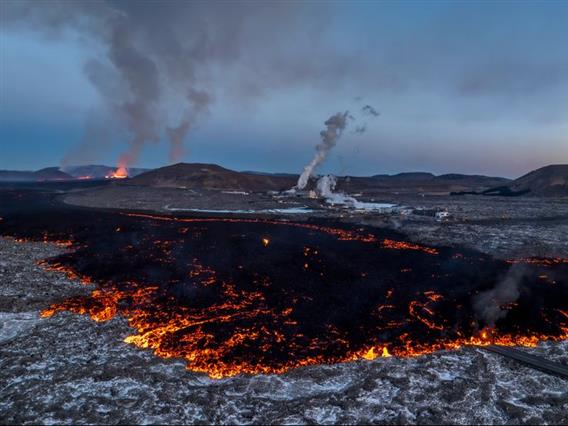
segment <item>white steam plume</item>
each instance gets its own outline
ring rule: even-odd
[[[338,205],[343,205],[360,210],[370,210],[387,211],[393,207],[393,204],[362,202],[353,197],[341,192],[334,192],[337,184],[337,180],[335,176],[331,175],[325,175],[318,180],[317,185],[317,193],[323,198],[325,198],[327,203]]]
[[[296,187],[300,190],[305,188],[309,179],[320,164],[324,162],[329,152],[336,144],[347,124],[347,119],[349,116],[349,112],[345,110],[344,114],[339,112],[332,116],[325,122],[326,128],[320,132],[322,142],[316,146],[316,153],[312,160],[305,167],[298,180]]]
[[[337,184],[337,180],[335,176],[331,175],[325,175],[318,180],[317,185],[317,192],[321,197],[325,198],[327,202],[334,204],[348,204],[352,205],[358,201],[354,198],[349,196],[343,193],[338,193],[334,192]]]
[[[494,327],[497,320],[505,317],[508,310],[504,310],[500,307],[516,301],[520,295],[520,286],[524,277],[528,270],[522,265],[513,265],[508,271],[504,278],[493,288],[477,295],[473,301],[473,304],[477,317],[490,327]]]

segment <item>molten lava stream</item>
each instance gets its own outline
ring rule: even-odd
[[[116,170],[109,174],[109,175],[105,176],[105,178],[112,179],[122,179],[127,178],[129,177],[127,169],[125,165],[119,165]]]
[[[239,374],[282,373],[297,367],[396,356],[403,357],[416,356],[440,350],[454,350],[464,346],[492,344],[534,346],[541,340],[567,339],[568,321],[565,305],[567,274],[565,263],[529,263],[523,284],[530,292],[521,293],[518,301],[497,308],[508,313],[492,330],[484,329],[472,307],[472,296],[494,287],[513,265],[478,253],[442,248],[433,248],[399,240],[397,234],[371,234],[359,229],[345,229],[311,223],[295,223],[255,219],[217,218],[180,218],[134,214],[110,215],[99,213],[97,225],[90,228],[92,221],[79,217],[75,229],[65,224],[68,235],[79,239],[75,249],[45,263],[47,268],[94,281],[99,285],[89,296],[72,298],[53,305],[41,313],[46,318],[63,310],[88,315],[95,321],[107,321],[118,315],[124,316],[134,331],[125,341],[138,347],[151,349],[158,357],[185,359],[188,369],[218,378]],[[41,239],[63,234],[46,232],[37,236]]]
[[[559,336],[529,334],[525,335],[501,334],[496,330],[485,330],[473,336],[450,339],[441,337],[443,327],[431,321],[438,319],[434,306],[444,298],[440,294],[430,291],[424,292],[424,301],[411,301],[409,305],[409,318],[415,318],[439,337],[428,344],[405,333],[398,338],[361,345],[361,349],[350,349],[350,337],[335,327],[328,328],[329,336],[308,338],[298,330],[298,321],[294,319],[294,307],[278,310],[268,307],[266,295],[259,291],[244,291],[231,282],[218,282],[214,269],[202,266],[193,258],[191,276],[201,281],[204,288],[213,286],[221,289],[222,295],[214,304],[202,307],[171,305],[175,301],[165,295],[161,286],[142,287],[132,282],[121,289],[113,286],[96,290],[88,297],[74,298],[45,310],[41,315],[47,317],[64,310],[88,315],[97,322],[110,320],[117,314],[124,315],[137,333],[126,338],[125,342],[153,350],[156,355],[165,358],[184,358],[189,370],[206,373],[213,378],[229,377],[239,374],[280,374],[297,367],[393,356],[406,357],[418,356],[441,350],[455,350],[467,345],[487,345],[492,344],[534,346],[541,340],[554,339],[566,339],[568,328]],[[378,308],[377,313],[390,311]],[[120,303],[128,300],[129,304]]]

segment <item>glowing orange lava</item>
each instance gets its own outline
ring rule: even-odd
[[[384,239],[382,243],[383,247],[388,249],[403,250],[414,250],[421,251],[428,254],[434,255],[438,254],[438,250],[434,249],[434,248],[422,246],[420,245],[407,242],[396,241],[388,239]]]
[[[96,322],[108,321],[118,315],[125,316],[135,333],[125,338],[125,342],[141,348],[150,349],[159,357],[185,359],[189,370],[204,373],[217,379],[243,374],[280,374],[297,367],[390,357],[414,357],[442,350],[455,350],[472,345],[536,346],[541,340],[562,340],[568,338],[568,327],[561,326],[562,334],[554,336],[539,334],[501,334],[495,330],[485,328],[469,338],[458,333],[459,338],[440,338],[430,343],[419,342],[404,334],[394,342],[375,342],[362,349],[350,349],[345,336],[333,327],[329,327],[329,335],[304,343],[302,334],[297,334],[291,341],[287,330],[294,330],[298,323],[292,316],[294,309],[290,307],[282,310],[276,310],[268,306],[263,292],[239,289],[233,282],[220,281],[214,270],[193,259],[190,275],[201,282],[204,287],[221,286],[224,297],[207,308],[178,306],[175,310],[155,308],[154,299],[160,290],[158,286],[141,287],[134,283],[129,283],[129,290],[112,287],[94,290],[88,298],[78,297],[51,306],[40,314],[43,318],[50,317],[61,310],[88,315]],[[427,291],[408,304],[408,321],[415,319],[429,330],[442,335],[452,327],[445,324],[436,311],[436,304],[443,300],[443,296],[433,291]],[[235,357],[235,349],[253,347],[262,352],[269,353],[284,347],[291,353],[298,353],[298,358],[281,363],[257,362],[246,357]],[[300,356],[303,352],[302,344],[315,348],[326,346],[330,339],[348,349],[342,354],[318,354],[310,356]],[[211,331],[212,326],[217,327],[222,326],[226,334],[223,341],[219,341]],[[67,268],[52,264],[49,269],[64,272],[71,278],[78,276]],[[397,306],[384,304],[377,307],[376,312],[380,315]],[[262,318],[270,318],[271,328],[262,322]],[[386,329],[400,325],[387,323]],[[130,300],[129,307],[125,307],[124,300]],[[270,282],[263,282],[261,286],[270,286]],[[560,311],[561,316],[567,316],[566,312]],[[392,290],[386,294],[391,298]],[[157,241],[162,247],[164,242]]]
[[[551,258],[527,257],[528,258],[508,259],[507,261],[508,263],[515,264],[520,263],[536,265],[543,266],[552,266],[557,265],[568,264],[568,258],[555,257]]]
[[[214,222],[237,223],[259,223],[271,225],[278,225],[301,228],[317,232],[322,232],[336,237],[341,241],[357,241],[367,243],[379,242],[372,234],[365,234],[356,230],[348,230],[344,229],[299,222],[290,222],[283,220],[249,219],[243,218],[192,218],[168,216],[152,214],[138,213],[121,213],[126,216],[162,221],[188,223],[205,223]]]
[[[65,310],[80,314],[87,314],[95,321],[104,323],[120,313],[127,317],[129,325],[135,329],[136,333],[125,338],[125,342],[141,348],[152,349],[155,355],[165,358],[184,358],[187,362],[187,368],[193,371],[206,373],[212,378],[218,379],[243,374],[280,374],[297,367],[320,364],[327,364],[360,360],[373,360],[380,357],[414,357],[442,350],[456,350],[469,345],[483,346],[494,344],[509,346],[535,347],[541,340],[562,340],[568,338],[568,327],[561,336],[498,334],[492,330],[482,330],[475,336],[444,340],[428,344],[419,343],[403,335],[395,348],[389,349],[386,344],[377,344],[361,350],[350,350],[341,357],[321,355],[301,358],[281,364],[252,363],[246,358],[235,359],[231,355],[235,348],[253,345],[261,351],[274,350],[274,345],[286,345],[292,353],[298,350],[298,343],[286,340],[279,325],[272,329],[260,324],[233,328],[225,341],[220,344],[214,343],[214,336],[207,332],[209,324],[227,324],[227,332],[233,324],[245,323],[269,315],[274,323],[293,326],[296,322],[288,320],[292,309],[276,312],[263,306],[264,299],[261,293],[240,291],[232,284],[224,282],[226,301],[204,310],[182,309],[174,314],[157,311],[150,315],[142,309],[134,308],[121,311],[119,307],[121,300],[130,299],[135,306],[143,306],[151,301],[151,296],[159,287],[140,288],[127,294],[116,288],[92,291],[88,305],[83,298],[72,299],[60,304],[53,305],[40,314],[44,319]],[[429,327],[438,329],[437,325],[421,319]],[[435,316],[433,311],[425,310],[423,314],[427,316]],[[181,341],[174,345],[172,340],[177,334]],[[338,343],[343,342],[340,334],[335,337]],[[312,341],[312,345],[317,346],[324,342]],[[337,332],[330,328],[331,336]],[[212,272],[202,270],[197,274]]]
[[[453,253],[447,248],[435,248],[398,240],[396,234],[369,233],[369,228],[337,227],[316,223],[257,219],[177,217],[129,213],[109,215],[91,230],[87,228],[92,221],[76,219],[78,231],[68,233],[39,230],[34,241],[58,241],[61,246],[78,248],[39,264],[46,269],[66,274],[69,278],[98,283],[89,296],[77,296],[50,306],[40,313],[45,319],[63,310],[85,315],[100,323],[119,316],[126,318],[133,332],[123,340],[137,347],[150,349],[158,357],[184,359],[189,370],[220,378],[244,374],[280,374],[297,367],[391,357],[413,357],[441,350],[454,350],[470,345],[536,346],[542,340],[568,339],[568,311],[554,292],[566,283],[566,263],[561,259],[517,259],[508,263],[525,262],[534,272],[533,289],[539,296],[517,305],[511,303],[500,307],[517,316],[507,329],[498,323],[492,328],[484,328],[486,323],[477,322],[471,307],[471,297],[486,284],[487,277],[494,279],[511,266],[501,260],[478,260],[480,254]],[[533,310],[533,301],[551,294],[550,301]],[[538,327],[534,326],[527,314],[538,311]],[[546,276],[558,277],[555,285]]]
[[[123,165],[119,165],[117,169],[113,172],[105,177],[105,178],[114,179],[122,179],[127,178],[129,177],[128,172],[125,166]]]

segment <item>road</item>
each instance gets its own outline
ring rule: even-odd
[[[550,374],[556,375],[565,379],[568,379],[568,367],[559,363],[553,362],[539,356],[537,356],[509,347],[494,345],[487,346],[481,346],[479,347],[491,352],[496,353],[515,360],[528,366]]]

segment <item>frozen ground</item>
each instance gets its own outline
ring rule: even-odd
[[[186,371],[182,361],[160,359],[123,342],[130,331],[124,319],[117,318],[105,323],[96,323],[87,317],[65,313],[46,319],[39,318],[38,312],[55,300],[86,291],[89,287],[73,282],[56,272],[45,272],[35,264],[36,260],[57,254],[62,249],[43,243],[17,243],[8,239],[0,240],[0,423],[351,423],[460,423],[528,424],[533,423],[568,424],[568,387],[566,381],[528,368],[494,354],[472,348],[409,359],[390,358],[334,365],[301,368],[280,376],[237,377],[223,380],[210,380],[207,376]],[[555,344],[544,344],[531,351],[563,363],[568,364],[568,341]]]

